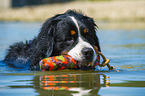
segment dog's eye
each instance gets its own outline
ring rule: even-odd
[[[70,31],[71,35],[75,35],[77,33],[73,30]]]
[[[82,31],[86,34],[87,33],[87,29],[85,29]]]

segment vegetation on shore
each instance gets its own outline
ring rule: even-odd
[[[6,9],[0,9],[0,21],[43,21],[55,15],[56,14],[60,13],[60,14],[65,12],[66,10],[71,9],[80,10],[85,14],[89,16],[94,18],[95,20],[106,21],[112,21],[116,22],[120,21],[135,22],[145,22],[145,1],[140,0],[130,1],[120,1],[116,0],[118,1],[106,1],[102,2],[96,1],[76,1],[65,3],[52,4],[48,5],[34,6],[29,6],[20,8]]]

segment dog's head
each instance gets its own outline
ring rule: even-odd
[[[85,16],[79,12],[68,10],[67,12],[63,14],[59,14],[49,19],[44,23],[40,33],[38,37],[44,37],[47,45],[47,57],[52,56],[60,55],[63,54],[67,54],[74,58],[75,60],[79,61],[83,61],[94,62],[97,56],[97,51],[100,51],[100,48],[98,38],[96,34],[96,29],[97,25],[95,24],[93,19],[89,17]],[[40,39],[42,40],[44,39]],[[45,41],[41,41],[43,42]]]

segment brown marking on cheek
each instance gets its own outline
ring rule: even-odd
[[[95,51],[97,55],[98,53],[98,47],[97,46],[93,46],[93,47]]]
[[[60,54],[63,55],[68,55],[68,52],[70,51],[65,50]]]

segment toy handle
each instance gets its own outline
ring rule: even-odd
[[[102,64],[97,64],[101,67],[104,67],[106,64],[109,69],[110,70],[114,70],[115,69],[114,66],[110,66],[110,63],[109,65],[110,60],[108,59],[106,59],[106,58],[102,53],[98,51],[98,53],[103,59],[103,60]]]

